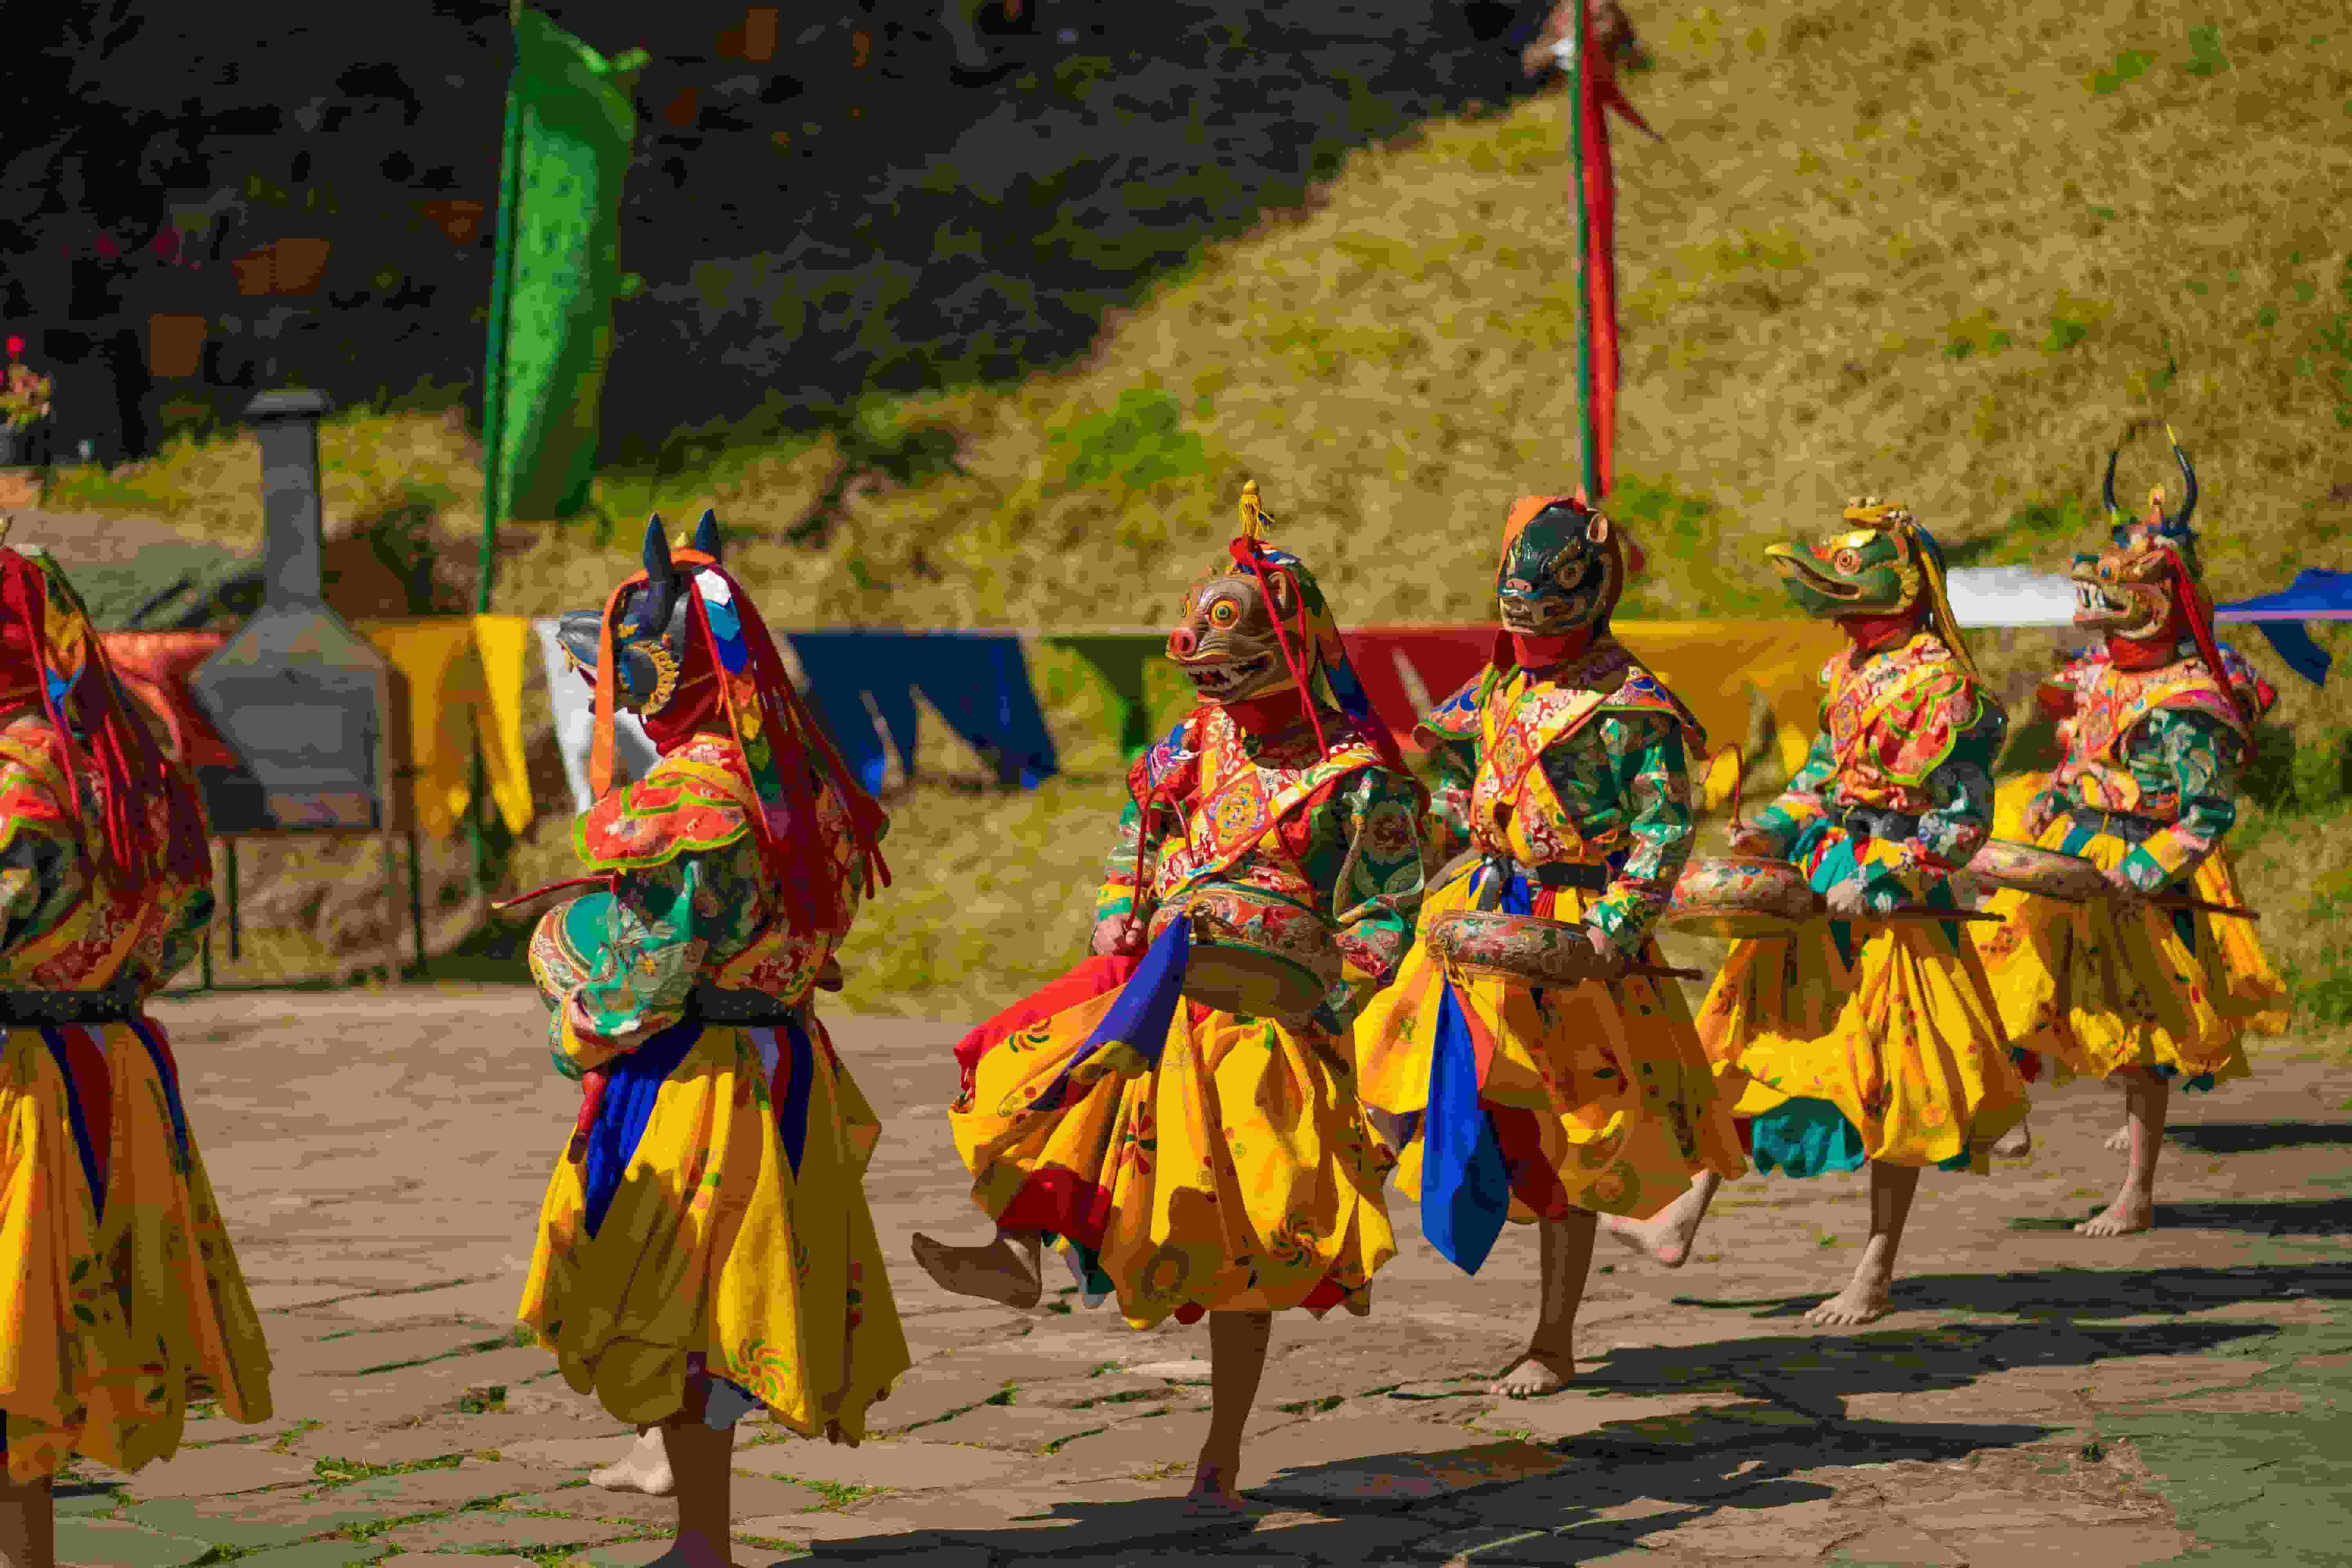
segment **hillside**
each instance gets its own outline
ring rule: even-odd
[[[1627,87],[1664,142],[1619,133],[1625,352],[1616,507],[1645,538],[1656,566],[1636,611],[1695,616],[1777,605],[1759,548],[1863,488],[1903,496],[1966,563],[2060,560],[2086,537],[2104,453],[2131,420],[2169,419],[2199,461],[2210,579],[2221,597],[2280,586],[2297,564],[2341,564],[2352,502],[2352,250],[2337,215],[2352,177],[2352,24],[2331,0],[2253,0],[2230,15],[2184,4],[2025,4],[1969,12],[1765,0],[1636,15],[1654,63]],[[843,621],[1069,626],[1134,622],[1137,582],[1167,601],[1223,539],[1241,477],[1258,477],[1285,542],[1317,564],[1344,620],[1472,618],[1487,613],[1494,530],[1510,496],[1570,481],[1573,238],[1559,94],[1499,113],[1427,121],[1350,157],[1303,208],[1196,251],[1076,362],[1023,381],[865,404],[815,434],[754,435],[603,478],[598,501],[623,527],[601,551],[592,524],[513,531],[496,607],[537,614],[593,602],[626,565],[628,537],[653,506],[676,518],[715,504],[773,624]],[[880,956],[852,1001],[921,1010],[1000,999],[1059,956],[1014,959],[988,923],[1020,924],[1076,867],[1003,868],[974,893],[983,847],[1093,845],[1116,791],[1106,757],[1092,776],[1016,802],[925,788],[901,805],[902,886],[858,945]],[[458,603],[478,521],[477,452],[453,415],[420,412],[340,418],[325,439],[331,519],[410,519],[440,541]],[[68,479],[57,505],[168,514],[193,533],[243,543],[258,536],[253,447],[184,443],[140,468]],[[2254,883],[2278,914],[2265,931],[2312,974],[2337,962],[2311,900],[2348,893],[2346,834],[2318,832],[2270,828],[2280,881]],[[2284,677],[2258,641],[2251,650],[2282,684],[2306,812],[2339,797],[2352,699]],[[2147,431],[2127,448],[2122,488],[2135,499],[2170,470]],[[975,918],[948,949],[898,939],[971,899]],[[1099,228],[1070,232],[1071,246],[1118,244]]]

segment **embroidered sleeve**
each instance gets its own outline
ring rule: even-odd
[[[1345,1034],[1369,1000],[1391,982],[1411,944],[1424,886],[1423,852],[1417,826],[1418,802],[1409,781],[1384,769],[1371,769],[1360,775],[1325,808],[1338,857],[1337,874],[1318,883],[1328,889],[1327,912],[1333,924],[1342,961],[1341,979],[1315,1011],[1316,1021],[1335,1034]]]
[[[1637,950],[1664,910],[1695,845],[1690,784],[1680,725],[1664,715],[1610,715],[1602,721],[1601,735],[1630,849],[1622,868],[1585,916],[1586,922],[1606,931],[1622,950]]]
[[[0,930],[0,947],[13,950],[49,931],[72,910],[87,884],[79,847],[62,819],[28,819],[8,811],[0,823],[0,918],[5,918],[5,930]],[[21,793],[41,785],[14,757],[0,759],[0,813],[5,811]]]
[[[1181,835],[1182,826],[1173,808],[1165,803],[1156,805],[1147,824],[1136,802],[1130,800],[1122,809],[1114,846],[1105,861],[1103,878],[1096,899],[1096,918],[1097,921],[1133,912],[1149,915],[1149,887],[1163,846],[1171,833]],[[1138,847],[1139,837],[1144,844],[1141,864],[1144,889],[1137,888]]]
[[[1471,846],[1469,812],[1477,759],[1476,737],[1448,736],[1437,739],[1430,752],[1430,804],[1424,829],[1424,846],[1432,875]]]
[[[716,923],[716,910],[702,908],[712,898],[700,855],[679,855],[653,865],[616,874],[614,898],[590,974],[555,1015],[553,1047],[559,1069],[572,1077],[595,1068],[682,1019],[709,944],[704,927]]]
[[[1917,837],[1906,840],[1871,839],[1862,858],[1866,894],[1872,907],[1881,912],[1923,897],[1930,885],[1967,864],[1989,838],[1997,805],[1992,770],[2006,737],[2006,717],[2001,708],[1970,690],[1978,708],[1973,719],[1958,733],[1946,755],[1927,774],[1923,787],[1934,804],[1920,816]]]
[[[149,936],[142,940],[126,966],[126,977],[135,993],[143,999],[153,995],[197,958],[216,902],[209,885],[174,885],[161,895],[169,901],[169,911]]]
[[[2234,824],[2236,783],[2240,768],[2240,742],[2220,721],[2196,711],[2160,708],[2140,725],[2139,758],[2156,764],[2177,795],[2179,814],[2173,824],[2130,850],[2119,864],[2123,873],[2137,888],[2153,892],[2193,871]]]
[[[1816,736],[1805,761],[1778,798],[1754,815],[1754,827],[1774,840],[1779,854],[1786,855],[1806,826],[1824,814],[1820,792],[1835,772],[1834,750],[1826,730]]]

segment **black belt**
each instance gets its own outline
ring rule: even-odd
[[[138,1000],[117,991],[26,991],[0,993],[0,1026],[32,1026],[45,1025],[98,1025],[131,1023],[141,1015]]]
[[[1852,837],[1899,841],[1916,839],[1919,830],[1921,817],[1865,805],[1854,805],[1843,808],[1832,807],[1830,816],[1831,822]]]
[[[760,992],[722,990],[713,986],[697,985],[690,994],[686,1010],[687,1019],[698,1023],[746,1026],[777,1026],[800,1020],[799,1009],[785,1005],[777,996]]]
[[[2110,835],[2130,844],[2137,845],[2164,831],[2169,825],[2158,819],[2133,813],[2113,812],[2071,805],[2065,814],[2077,826],[2092,832]]]
[[[1486,855],[1483,862],[1502,876],[1524,874],[1533,886],[1548,889],[1571,889],[1591,892],[1604,892],[1612,881],[1612,875],[1607,866],[1589,863],[1556,863],[1525,867],[1503,855]]]

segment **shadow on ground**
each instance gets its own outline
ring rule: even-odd
[[[2201,1152],[2229,1154],[2285,1149],[2352,1146],[2352,1123],[2282,1122],[2261,1123],[2221,1122],[2175,1125],[2168,1129],[2168,1139]]]
[[[2024,1271],[1997,1276],[1928,1275],[1899,1279],[1890,1294],[1894,1310],[1954,1310],[2046,1319],[2126,1317],[2161,1311],[2201,1310],[2233,1302],[2308,1299],[2352,1300],[2352,1265],[2312,1265],[2116,1270],[2068,1269]],[[1743,1301],[1676,1296],[1675,1305],[1748,1310],[1763,1318],[1796,1317],[1829,1298],[1825,1293]],[[2173,1205],[2179,1211],[2242,1211],[2273,1215],[2273,1225],[2294,1224],[2298,1215],[2332,1215],[2344,1206],[2338,1199],[2308,1204]]]
[[[1457,1555],[1517,1563],[1574,1563],[1643,1544],[1646,1537],[1715,1519],[1745,1522],[1765,1518],[1762,1510],[1833,1497],[1819,1473],[1837,1467],[1964,1460],[1996,1451],[2036,1450],[2020,1460],[2046,1470],[2100,1457],[2068,1429],[2032,1422],[1954,1423],[1848,1417],[1848,1397],[1963,1390],[1989,1374],[2029,1368],[2084,1368],[2117,1359],[2242,1354],[2284,1331],[2276,1324],[2184,1322],[2101,1327],[2028,1322],[1868,1333],[1845,1338],[1778,1337],[1614,1351],[1579,1386],[1589,1395],[1723,1394],[1723,1402],[1684,1413],[1612,1421],[1557,1443],[1493,1439],[1439,1453],[1392,1453],[1288,1468],[1247,1493],[1256,1511],[1321,1514],[1258,1531],[1250,1544],[1270,1558],[1328,1563]],[[1058,1503],[1011,1528],[939,1531],[939,1541],[986,1547],[997,1562],[1118,1547],[1121,1564],[1175,1562],[1254,1529],[1256,1521],[1202,1521],[1170,1500]],[[2352,1292],[2352,1281],[2336,1271],[2289,1268],[2264,1270],[2177,1270],[2097,1277],[2094,1288],[2062,1290],[2056,1276],[2024,1279],[2012,1297],[2032,1306],[2063,1296],[2070,1310],[2103,1310],[2121,1300],[2140,1312],[2185,1277],[2210,1288],[2196,1303]],[[822,1542],[817,1557],[870,1555],[879,1540]],[[1260,1440],[1278,1456],[1279,1430]]]

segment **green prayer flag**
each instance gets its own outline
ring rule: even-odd
[[[647,57],[636,49],[610,59],[526,8],[516,19],[517,64],[509,90],[485,385],[486,528],[504,520],[550,521],[576,516],[586,508],[594,465],[600,397],[613,338],[613,301],[625,291],[618,254],[619,201],[636,128],[632,87]]]
[[[1164,654],[1164,642],[1153,636],[1130,634],[1048,636],[1044,640],[1050,646],[1068,650],[1082,658],[1103,684],[1109,700],[1110,712],[1118,723],[1120,752],[1130,759],[1151,742],[1151,721],[1146,686],[1146,669],[1152,659]]]

